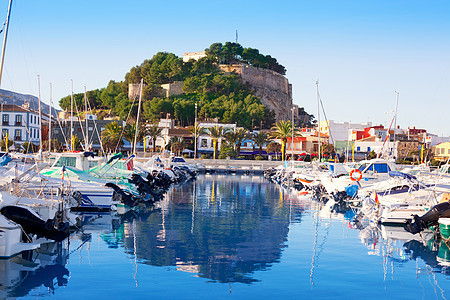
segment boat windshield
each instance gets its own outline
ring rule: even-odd
[[[370,163],[365,163],[361,164],[358,168],[358,170],[362,172],[366,169],[369,164]]]
[[[61,156],[56,162],[54,165],[54,167],[61,167],[65,165],[65,166],[76,167],[76,157],[65,157]]]

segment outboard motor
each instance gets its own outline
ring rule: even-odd
[[[114,183],[106,183],[105,186],[107,187],[111,187],[114,191],[115,193],[121,197],[121,202],[130,207],[134,207],[135,206],[139,203],[139,199],[138,199],[131,194],[131,193],[124,191]]]
[[[1,214],[16,223],[20,224],[25,232],[29,234],[35,234],[39,237],[43,237],[54,240],[58,242],[63,240],[69,236],[69,223],[64,221],[59,221],[59,216],[55,216],[55,218],[45,221],[38,215],[29,208],[24,206],[6,206],[1,209]]]
[[[413,215],[413,220],[407,220],[405,230],[413,234],[418,233],[431,226],[438,224],[438,219],[441,217],[450,217],[450,202],[444,202],[434,206],[433,208],[421,217],[417,215]]]

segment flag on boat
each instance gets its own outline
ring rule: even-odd
[[[377,192],[375,190],[374,195],[374,199],[376,204],[379,204],[379,200]]]

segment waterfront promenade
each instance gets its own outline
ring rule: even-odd
[[[244,160],[222,159],[202,159],[184,158],[187,163],[192,164],[197,164],[200,172],[236,173],[262,173],[270,167],[275,168],[281,165],[284,165],[284,162],[280,161],[252,160]],[[143,162],[145,161],[150,157],[143,157],[138,153],[137,161],[138,160]]]
[[[185,159],[187,163],[197,164],[201,167],[198,170],[208,172],[208,171],[215,172],[222,172],[251,173],[262,173],[266,170],[271,167],[275,168],[281,165],[284,165],[284,162],[280,161],[272,161],[244,160],[221,159]]]

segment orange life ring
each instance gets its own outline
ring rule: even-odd
[[[353,169],[350,173],[350,179],[353,181],[360,181],[362,178],[362,174],[360,170],[358,169]],[[358,174],[356,178],[354,177],[353,176],[354,173],[357,173]]]

